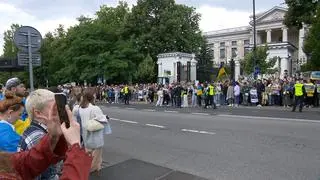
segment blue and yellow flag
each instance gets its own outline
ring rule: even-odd
[[[222,76],[227,74],[224,66],[223,67],[223,62],[220,66],[220,68],[219,68],[217,77],[218,79]]]

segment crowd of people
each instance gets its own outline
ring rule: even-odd
[[[228,80],[212,82],[182,83],[160,84],[155,83],[151,84],[119,85],[100,85],[95,87],[95,95],[98,101],[108,103],[122,103],[129,104],[127,100],[136,103],[152,104],[156,106],[187,107],[201,107],[206,108],[210,107],[215,108],[218,106],[222,106],[239,107],[240,105],[247,106],[282,106],[286,108],[294,106],[295,102],[295,98],[294,87],[297,82],[301,83],[306,91],[302,100],[302,104],[306,107],[315,107],[319,106],[320,88],[313,80],[288,78],[273,78],[253,80],[241,79],[237,81],[232,81]]]
[[[95,90],[91,88],[81,89],[79,92],[74,90],[72,94],[62,87],[56,87],[45,89],[38,89],[32,92],[28,92],[22,82],[17,78],[10,78],[2,89],[0,104],[0,179],[8,179],[6,180],[21,179],[88,179],[90,173],[100,172],[102,163],[102,150],[104,143],[104,134],[111,134],[111,128],[108,120],[108,116],[104,115],[101,109],[95,105]],[[55,93],[63,93],[68,94],[70,99],[77,99],[74,101],[69,101],[70,105],[65,107],[70,123],[70,127],[66,128],[65,120],[61,120],[57,108],[55,97]]]
[[[301,113],[303,106],[312,107],[319,106],[320,88],[317,83],[310,79],[306,80],[291,78],[276,78],[252,80],[240,79],[236,81],[227,80],[210,82],[159,84],[111,85],[100,85],[92,87],[76,86],[59,86],[46,89],[38,89],[29,93],[22,82],[17,78],[10,78],[0,93],[0,179],[87,179],[90,173],[101,171],[104,135],[112,133],[108,118],[95,103],[97,101],[107,103],[119,103],[130,104],[130,102],[151,104],[155,106],[170,106],[178,108],[186,107],[211,108],[215,109],[219,106],[237,107],[241,105],[248,106],[282,106],[286,108],[292,106],[294,112],[298,104]],[[70,123],[70,128],[66,128],[65,123],[61,124],[58,114],[55,99],[55,93],[64,93],[68,99],[68,105],[66,109]]]

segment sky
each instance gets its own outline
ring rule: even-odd
[[[118,0],[0,0],[0,54],[2,54],[3,40],[3,32],[10,28],[11,23],[19,23],[17,24],[32,26],[39,30],[43,36],[46,32],[53,31],[59,24],[63,24],[66,28],[77,23],[76,18],[81,15],[92,16],[99,8],[103,4],[111,6],[115,6],[118,4]],[[195,7],[202,17],[200,23],[200,27],[203,32],[248,25],[249,21],[249,17],[252,12],[252,0],[176,0],[177,3]],[[276,6],[283,6],[284,0],[256,0],[256,12],[262,12]],[[125,0],[131,5],[135,5],[137,0]]]

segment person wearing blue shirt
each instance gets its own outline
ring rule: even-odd
[[[11,93],[12,93],[17,96],[22,98],[22,103],[25,104],[25,98],[28,94],[28,92],[26,90],[25,86],[21,81],[19,78],[15,77],[14,78],[10,78],[6,83],[5,88],[6,89],[4,94]],[[15,123],[14,125],[15,129],[16,132],[20,135],[24,132],[26,128],[28,128],[31,122],[30,117],[29,119],[26,111],[25,108],[22,114]]]
[[[17,148],[20,140],[22,138],[16,132],[13,124],[19,119],[24,110],[24,106],[22,102],[22,98],[17,96],[13,95],[13,93],[6,93],[6,95],[5,99],[0,101],[0,151],[11,152],[17,152]]]

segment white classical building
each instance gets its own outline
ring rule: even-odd
[[[177,52],[173,52],[171,53],[167,53],[159,54],[157,63],[158,67],[158,83],[163,83],[163,84],[167,83],[180,82],[194,82],[196,79],[196,67],[197,61],[195,60],[195,56],[196,55],[192,54]]]
[[[306,27],[301,28],[303,29],[287,28],[283,23],[285,14],[288,10],[286,8],[275,6],[275,7],[265,12],[256,15],[256,37],[257,46],[263,46],[267,45],[268,47],[269,58],[278,57],[275,67],[278,68],[280,75],[289,74],[294,73],[299,70],[300,66],[306,62],[307,58],[303,51],[303,43],[305,35]],[[213,31],[204,33],[209,45],[212,49],[214,54],[213,63],[217,66],[222,62],[228,63],[231,58],[235,59],[242,60],[247,52],[253,47],[253,29],[252,16],[248,26]]]

